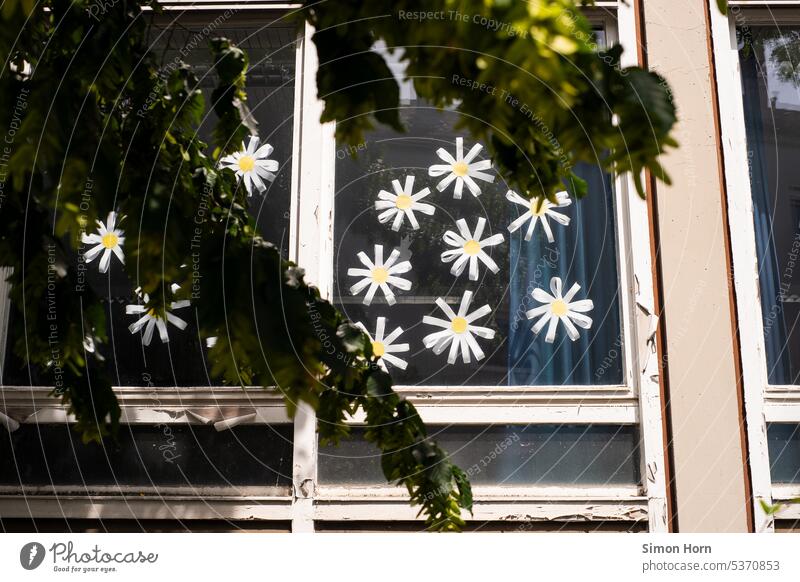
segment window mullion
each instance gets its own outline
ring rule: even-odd
[[[319,120],[324,106],[316,97],[316,75],[318,64],[316,50],[310,39],[314,29],[306,23],[302,45],[298,50],[298,73],[295,121],[295,140],[293,184],[291,248],[295,259],[305,270],[307,282],[317,286],[323,298],[331,298],[333,254],[333,197],[335,148],[333,124],[321,124]],[[300,402],[295,420],[294,438],[292,532],[313,532],[314,495],[317,485],[317,451],[316,416],[310,406]]]

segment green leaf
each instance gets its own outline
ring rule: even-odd
[[[369,397],[376,398],[383,398],[392,394],[393,394],[391,378],[387,373],[376,369],[369,374],[366,383],[366,392]]]
[[[573,173],[570,177],[568,184],[568,191],[571,197],[578,199],[585,197],[588,193],[588,182],[577,175]]]
[[[342,342],[343,347],[346,349],[347,353],[362,353],[366,350],[369,343],[367,337],[360,328],[348,322],[340,325],[337,330],[337,336]],[[371,350],[371,345],[369,349]]]
[[[765,514],[769,516],[772,516],[779,512],[783,508],[782,504],[778,503],[770,505],[763,500],[759,500],[760,505]]]

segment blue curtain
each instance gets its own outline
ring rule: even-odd
[[[595,166],[582,165],[575,170],[589,185],[589,196],[559,211],[571,217],[571,223],[565,227],[550,221],[555,240],[549,243],[539,223],[531,241],[524,241],[525,226],[510,236],[511,267],[510,296],[511,301],[508,334],[508,385],[622,384],[623,359],[620,320],[619,293],[612,181]],[[555,275],[562,279],[565,291],[576,282],[582,286],[575,299],[590,298],[594,303],[594,309],[587,314],[594,320],[590,330],[579,329],[581,336],[574,342],[570,340],[563,327],[559,327],[554,344],[544,342],[545,330],[537,337],[530,331],[534,321],[525,318],[525,312],[539,305],[530,295],[537,286],[550,293],[550,281]]]

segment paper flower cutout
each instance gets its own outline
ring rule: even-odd
[[[430,189],[426,188],[413,195],[414,176],[410,175],[405,178],[405,186],[401,187],[399,180],[393,180],[392,183],[395,194],[382,190],[378,194],[379,199],[375,203],[376,210],[382,210],[378,217],[379,222],[383,224],[394,218],[391,229],[397,232],[407,216],[413,228],[417,230],[420,226],[413,211],[418,211],[428,215],[434,215],[435,207],[430,204],[418,202],[430,194]]]
[[[536,335],[550,322],[545,339],[547,343],[554,343],[556,329],[560,320],[563,324],[572,342],[579,338],[579,333],[575,326],[588,330],[592,324],[592,318],[582,314],[593,309],[593,303],[590,299],[571,301],[581,287],[576,282],[566,294],[562,296],[562,280],[558,277],[552,277],[550,285],[552,295],[539,288],[535,289],[532,293],[533,298],[544,304],[525,313],[528,319],[540,317],[531,329]]]
[[[430,165],[428,172],[429,176],[436,177],[446,175],[437,185],[437,191],[443,191],[455,180],[454,199],[461,199],[463,187],[465,183],[472,194],[476,197],[481,194],[481,189],[475,181],[477,179],[487,182],[492,183],[496,177],[481,171],[491,169],[491,160],[472,162],[482,148],[482,144],[475,144],[467,154],[463,156],[463,138],[459,137],[456,140],[456,154],[455,158],[443,148],[439,148],[435,154],[447,164]]]
[[[383,262],[383,245],[374,245],[375,258],[374,263],[362,250],[357,256],[366,269],[350,268],[347,272],[348,276],[364,277],[350,288],[351,295],[358,295],[363,289],[369,287],[363,301],[364,305],[370,305],[377,289],[381,289],[388,304],[393,305],[397,302],[390,285],[405,291],[411,290],[411,281],[395,276],[410,271],[412,267],[409,261],[397,263],[400,253],[399,249],[394,249],[387,260]]]
[[[403,370],[407,369],[407,362],[404,360],[392,354],[397,353],[407,352],[411,349],[408,343],[398,344],[393,343],[404,331],[400,326],[388,335],[384,337],[386,321],[386,317],[378,317],[375,334],[373,337],[361,322],[355,324],[369,336],[372,346],[373,354],[381,359],[380,365],[385,369],[389,363]]]
[[[546,199],[526,199],[510,189],[506,195],[507,199],[516,204],[526,207],[526,212],[513,221],[508,227],[508,231],[512,233],[519,229],[526,221],[530,220],[524,239],[530,241],[538,221],[540,221],[547,237],[548,242],[554,242],[553,234],[549,224],[548,217],[566,227],[570,222],[571,218],[552,209],[570,206],[572,202],[566,191],[557,192],[556,197],[558,204],[554,204]]]
[[[242,179],[249,197],[253,194],[252,188],[253,184],[262,193],[267,187],[263,180],[273,181],[280,165],[276,160],[266,159],[275,149],[269,144],[265,144],[259,147],[260,141],[258,137],[250,136],[247,146],[242,142],[243,150],[224,157],[220,161],[221,166],[235,171],[236,177]]]
[[[129,326],[130,334],[136,334],[144,327],[142,342],[144,346],[149,345],[153,335],[154,329],[158,329],[159,335],[163,344],[169,342],[167,327],[167,321],[182,331],[188,323],[167,310],[162,314],[157,314],[155,309],[146,307],[149,300],[149,294],[141,295],[141,289],[137,287],[136,292],[142,300],[143,304],[126,305],[126,315],[144,314],[141,318]],[[171,301],[169,309],[174,310],[185,308],[190,305],[190,300]],[[171,288],[174,294],[180,287],[174,283]]]
[[[106,273],[109,267],[112,251],[124,265],[124,255],[122,249],[122,245],[125,239],[122,230],[115,228],[117,215],[113,211],[108,214],[107,220],[105,224],[101,221],[97,219],[98,228],[97,233],[87,234],[82,234],[82,242],[86,244],[92,244],[96,245],[83,254],[86,263],[90,262],[102,252],[102,256],[99,263],[99,272]]]
[[[486,223],[485,218],[479,217],[474,232],[470,232],[465,219],[460,219],[456,222],[460,235],[448,230],[443,236],[444,243],[457,248],[446,251],[441,254],[442,261],[446,263],[455,261],[450,271],[453,275],[458,276],[463,272],[467,264],[469,264],[469,280],[478,280],[479,272],[479,261],[484,263],[488,269],[495,273],[499,271],[498,264],[482,249],[504,242],[503,234],[496,234],[485,239],[480,239]]]
[[[471,353],[478,360],[484,359],[485,355],[473,335],[492,340],[496,332],[490,328],[473,325],[473,322],[491,313],[491,307],[487,304],[468,315],[468,311],[472,297],[472,291],[465,291],[462,297],[457,315],[441,297],[436,299],[436,303],[447,316],[449,320],[428,316],[423,316],[423,323],[433,325],[444,329],[428,335],[423,338],[423,343],[426,348],[432,348],[434,353],[440,355],[449,345],[448,364],[454,364],[460,353],[464,363],[471,363]]]

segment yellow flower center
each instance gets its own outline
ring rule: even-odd
[[[530,203],[530,212],[535,216],[542,216],[548,208],[548,204],[546,200],[537,199],[533,199]]]
[[[152,308],[147,311],[147,315],[153,317],[157,317],[156,314],[155,309]]]
[[[550,306],[552,313],[557,316],[561,317],[567,314],[568,310],[567,304],[562,300],[559,299],[552,302]]]
[[[410,196],[405,194],[397,195],[396,202],[396,207],[401,210],[405,210],[410,208],[413,202]]]
[[[467,175],[469,170],[469,167],[467,163],[463,161],[460,161],[452,165],[452,171],[455,175],[459,177],[463,177]]]
[[[451,330],[458,334],[464,333],[467,329],[468,323],[466,319],[462,317],[457,317],[452,320],[451,325]]]
[[[464,252],[468,255],[472,256],[476,255],[480,252],[481,248],[479,242],[473,239],[466,241],[463,247]]]
[[[253,170],[255,165],[255,160],[252,156],[247,155],[240,157],[239,162],[238,160],[239,169],[244,172],[248,172]]]
[[[111,232],[109,232],[102,236],[101,242],[106,249],[111,249],[117,246],[118,242],[118,236]]]
[[[385,346],[382,342],[374,341],[372,343],[372,348],[373,354],[377,357],[382,357],[385,353]]]
[[[379,284],[385,284],[389,276],[388,270],[382,267],[378,267],[373,269],[371,274],[373,282]]]

